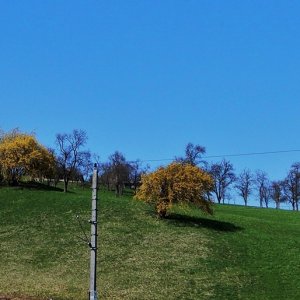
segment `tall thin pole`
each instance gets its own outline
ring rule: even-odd
[[[90,259],[90,281],[89,300],[97,300],[98,298],[96,287],[96,273],[97,251],[97,199],[97,195],[98,175],[97,164],[95,164],[94,167],[92,181],[92,216],[90,221],[91,225],[91,233],[90,254],[91,254]]]

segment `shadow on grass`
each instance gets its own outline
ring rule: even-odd
[[[170,223],[175,225],[176,226],[185,227],[183,226],[196,227],[200,227],[210,229],[217,231],[228,232],[235,232],[243,230],[243,228],[232,223],[205,218],[189,216],[185,215],[177,214],[171,214],[165,218]]]
[[[53,191],[57,191],[62,192],[63,190],[63,189],[56,187],[41,183],[32,181],[34,182],[20,182],[19,185],[13,187],[13,188],[18,189],[18,188],[23,189],[34,189],[38,190]]]

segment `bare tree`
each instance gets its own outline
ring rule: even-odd
[[[90,178],[91,174],[93,170],[93,163],[91,160],[91,153],[88,151],[82,151],[80,157],[79,156],[78,166],[74,169],[72,173],[71,172],[70,180],[75,181],[78,183],[81,183],[82,186],[84,186],[84,182],[88,181]]]
[[[130,162],[130,170],[129,176],[130,182],[134,190],[135,195],[137,190],[137,189],[140,184],[142,175],[146,173],[149,168],[149,166],[148,165],[144,167],[142,166],[142,162],[139,160],[135,160],[137,161]]]
[[[56,135],[56,142],[58,150],[58,154],[57,157],[59,166],[62,173],[64,184],[64,192],[67,192],[68,188],[68,184],[72,176],[76,170],[80,169],[87,160],[87,157],[91,157],[88,155],[88,151],[81,151],[81,148],[86,145],[87,139],[87,135],[85,131],[81,130],[73,130],[73,132],[69,134],[64,133]]]
[[[274,181],[271,183],[270,190],[270,197],[272,198],[276,205],[276,209],[279,209],[280,207],[280,203],[284,201],[283,188],[283,182],[281,181]]]
[[[116,196],[119,196],[123,194],[124,186],[125,188],[125,183],[129,181],[129,177],[130,167],[124,156],[121,152],[117,151],[109,157],[110,167],[111,173],[111,177],[115,190]]]
[[[270,196],[270,182],[269,180],[266,172],[259,170],[257,170],[255,176],[255,178],[254,182],[256,186],[258,192],[260,204],[260,208],[261,206],[262,208],[264,203],[267,209],[268,207]]]
[[[107,189],[109,192],[112,188],[113,184],[113,180],[112,167],[110,163],[111,162],[104,162],[106,163],[101,163],[100,166],[99,174],[100,176],[100,183],[104,185]]]
[[[250,171],[251,170],[245,169],[244,169],[240,175],[237,178],[235,186],[238,191],[238,194],[243,198],[245,205],[246,207],[248,203],[248,198],[252,191],[253,180],[253,176]]]
[[[90,151],[82,151],[81,155],[80,156],[80,160],[78,164],[80,173],[83,180],[86,181],[88,180],[93,170],[93,167],[94,165],[91,159],[91,155]]]
[[[175,160],[179,162],[186,163],[193,165],[197,165],[203,162],[205,162],[201,159],[203,154],[205,154],[206,150],[205,147],[204,147],[200,145],[195,145],[192,143],[188,143],[185,149],[185,156],[183,157],[176,157]]]
[[[299,210],[299,205],[300,191],[300,163],[294,163],[291,168],[287,176],[283,182],[283,188],[284,194],[287,200],[291,203],[293,210]]]
[[[224,205],[225,198],[228,196],[228,192],[230,188],[230,187],[236,179],[236,177],[234,173],[234,169],[232,163],[224,159],[221,162],[208,165],[206,169],[213,178],[214,179],[214,183],[213,192],[215,195],[218,202],[219,203],[223,202]]]

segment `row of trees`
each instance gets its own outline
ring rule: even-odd
[[[233,188],[237,193],[243,199],[246,206],[247,206],[250,195],[255,195],[259,200],[260,207],[266,206],[268,209],[270,201],[275,201],[276,208],[280,208],[280,203],[291,203],[292,209],[298,211],[300,196],[300,163],[294,163],[291,167],[285,179],[274,181],[270,180],[266,172],[259,170],[253,173],[249,169],[245,169],[239,174],[235,174],[233,165],[230,161],[223,159],[221,162],[209,163],[203,160],[202,156],[205,152],[205,148],[199,145],[194,145],[190,143],[186,146],[185,155],[184,157],[175,158],[179,162],[188,163],[192,165],[199,165],[212,176],[214,184],[210,195],[219,203],[223,203],[231,198],[231,192]]]
[[[90,151],[84,149],[88,138],[86,132],[82,130],[74,130],[70,133],[60,133],[56,135],[55,142],[55,148],[46,148],[38,142],[34,134],[30,134],[24,133],[17,129],[7,132],[0,132],[0,182],[3,181],[11,185],[17,185],[22,178],[26,177],[30,180],[38,180],[42,181],[46,180],[49,184],[56,186],[60,180],[64,182],[64,191],[67,192],[70,181],[83,182],[88,180],[93,168],[92,158],[98,162],[99,173],[101,182],[110,190],[115,189],[117,197],[123,193],[126,184],[136,190],[140,181],[142,174],[146,172],[147,167],[143,167],[140,161],[127,162],[123,154],[117,151],[109,156],[108,162],[100,163],[98,158],[95,154],[93,158]]]
[[[55,149],[45,147],[38,142],[34,134],[30,134],[24,133],[17,129],[7,132],[0,132],[0,180],[12,185],[17,185],[22,178],[26,177],[30,180],[47,180],[48,184],[53,183],[55,186],[59,180],[63,180],[64,184],[64,190],[67,191],[69,180],[83,181],[90,173],[92,164],[91,161],[91,152],[81,150],[85,145],[87,140],[87,136],[85,132],[81,130],[75,130],[69,134],[57,134],[56,137]]]
[[[93,166],[92,159],[98,163],[100,182],[109,190],[115,190],[117,196],[122,195],[126,186],[130,187],[136,192],[140,184],[142,175],[147,173],[149,166],[144,167],[141,161],[128,162],[121,152],[117,151],[110,155],[107,162],[100,162],[98,156],[93,157],[90,151],[84,149],[88,139],[85,130],[74,130],[70,133],[56,134],[55,148],[47,148],[40,144],[33,134],[24,133],[17,129],[7,132],[0,132],[0,181],[5,181],[9,184],[18,184],[20,180],[26,176],[33,180],[45,180],[50,184],[56,185],[59,180],[64,181],[64,189],[66,193],[70,181],[84,182],[89,179]],[[271,200],[275,202],[276,208],[280,208],[280,204],[284,202],[290,203],[293,210],[298,210],[300,195],[300,163],[293,164],[285,179],[275,181],[271,181],[266,173],[260,170],[254,173],[246,169],[239,174],[235,174],[233,164],[225,159],[219,162],[209,163],[203,160],[203,154],[205,154],[205,147],[190,143],[186,146],[184,156],[173,158],[176,163],[199,167],[210,175],[213,180],[212,190],[207,191],[207,195],[216,202],[223,203],[231,198],[231,193],[234,189],[242,198],[247,206],[250,196],[256,196],[261,207],[268,207]]]
[[[260,207],[269,207],[270,201],[274,201],[276,208],[280,208],[280,203],[290,203],[293,210],[298,210],[300,195],[300,163],[296,163],[292,165],[290,170],[287,175],[283,180],[271,181],[266,172],[259,170],[253,173],[248,169],[243,170],[240,174],[235,175],[232,164],[228,160],[223,160],[219,163],[214,163],[206,167],[207,171],[211,174],[214,180],[214,187],[213,192],[218,203],[224,203],[225,200],[231,198],[230,191],[234,187],[238,195],[242,197],[246,206],[251,195],[258,197]]]
[[[293,164],[287,176],[283,180],[271,181],[266,172],[259,170],[253,173],[248,169],[243,170],[240,174],[235,174],[233,165],[230,161],[223,159],[222,161],[210,163],[202,159],[205,152],[205,147],[189,143],[186,147],[184,156],[180,157],[175,157],[174,162],[168,166],[159,168],[150,174],[146,174],[145,170],[139,173],[137,184],[138,184],[141,177],[141,187],[138,189],[137,198],[147,202],[155,204],[157,212],[160,216],[164,216],[173,203],[182,201],[189,202],[201,203],[201,208],[207,212],[211,212],[210,205],[212,201],[220,203],[224,203],[232,198],[232,191],[235,191],[243,200],[247,207],[249,199],[252,196],[257,198],[261,207],[269,207],[270,201],[274,201],[278,210],[281,203],[291,203],[293,210],[298,210],[299,199],[300,195],[300,163]],[[102,169],[102,180],[110,176],[113,177],[122,178],[121,174],[130,168],[130,164],[127,165],[124,155],[117,152],[111,156],[108,163],[103,165],[107,167]],[[198,167],[202,176],[195,176],[199,179],[197,183],[191,179],[191,169],[185,167],[182,169],[178,166],[187,166]],[[203,184],[204,174],[210,175],[212,185]],[[125,168],[120,170],[112,168],[116,161]],[[198,197],[190,197],[196,189]],[[104,170],[111,170],[111,176],[109,171],[103,171]],[[121,156],[123,159],[116,159]],[[120,173],[119,177],[115,174]],[[206,202],[206,206],[202,205]]]

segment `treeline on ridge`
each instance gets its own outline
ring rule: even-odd
[[[127,161],[124,155],[119,150],[111,154],[106,162],[100,162],[99,156],[85,149],[88,137],[85,131],[76,129],[69,133],[60,133],[56,135],[54,148],[47,148],[37,141],[35,135],[22,132],[16,128],[8,132],[0,131],[0,184],[17,185],[22,181],[39,181],[55,187],[60,180],[64,183],[64,191],[68,192],[68,185],[71,180],[80,183],[88,182],[93,168],[93,161],[97,163],[100,183],[109,190],[114,190],[117,196],[122,195],[126,186],[132,189],[136,192],[141,183],[142,175],[149,173],[150,168],[139,160],[133,161]],[[205,152],[205,147],[188,143],[185,148],[184,156],[174,158],[174,162],[196,166],[211,176],[213,184],[210,190],[206,192],[208,200],[220,203],[231,200],[233,190],[243,199],[245,205],[247,206],[251,196],[256,198],[260,207],[269,207],[271,201],[275,202],[275,207],[279,209],[281,203],[289,203],[293,210],[298,210],[300,195],[300,163],[296,162],[291,167],[286,177],[280,180],[271,181],[266,172],[259,170],[252,172],[248,169],[244,169],[240,174],[236,174],[232,163],[228,160],[224,159],[218,162],[208,162],[203,159]]]

